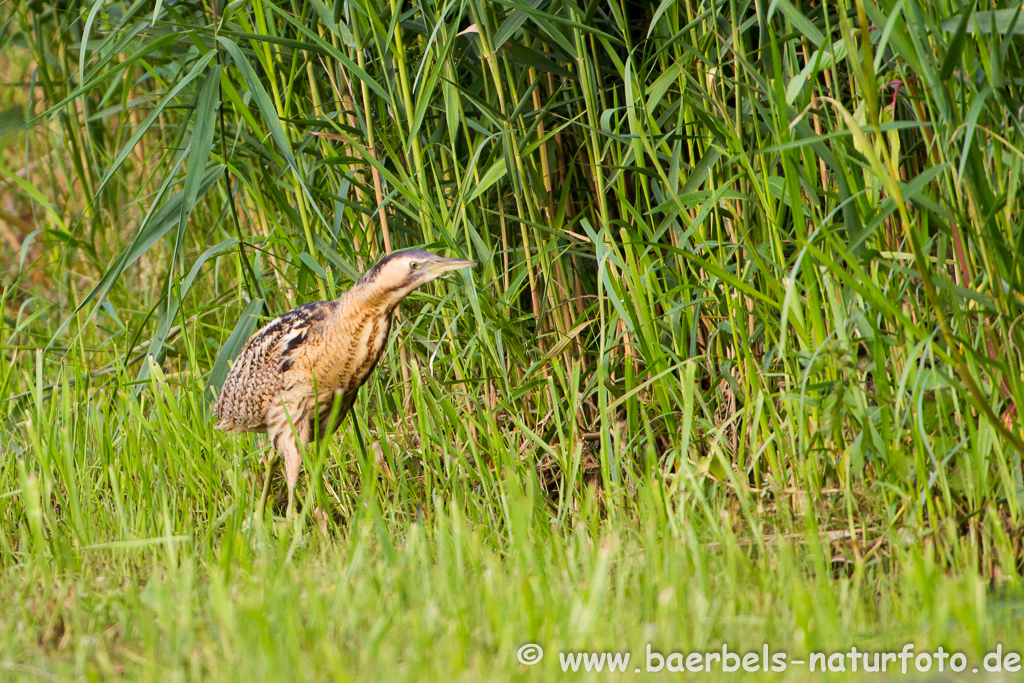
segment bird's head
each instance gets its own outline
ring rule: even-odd
[[[357,284],[386,296],[396,304],[415,289],[435,279],[446,272],[476,265],[474,261],[441,257],[423,250],[406,250],[391,253],[383,258],[360,278]]]

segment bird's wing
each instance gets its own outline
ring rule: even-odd
[[[312,332],[325,323],[337,306],[337,302],[311,302],[291,310],[268,323],[251,337],[236,359],[220,393],[213,412],[220,418],[216,428],[226,431],[260,431],[265,429],[267,412],[274,399],[281,393],[283,377],[301,357],[304,343]]]

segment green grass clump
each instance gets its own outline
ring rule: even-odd
[[[0,613],[0,671],[12,678],[247,680],[304,679],[562,679],[559,651],[629,652],[642,669],[648,643],[660,653],[770,648],[800,659],[815,651],[962,651],[976,667],[992,649],[1022,650],[1022,375],[1024,10],[988,3],[863,2],[393,1],[70,2],[0,5],[0,350],[0,566],[6,588]],[[299,526],[253,526],[265,441],[214,432],[208,410],[235,353],[258,324],[302,302],[334,297],[385,252],[417,245],[482,264],[406,301],[385,358],[337,437],[306,455]],[[534,667],[518,664],[517,648],[534,641],[548,654]]]

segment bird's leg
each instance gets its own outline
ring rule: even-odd
[[[289,435],[286,448],[284,452],[285,458],[285,462],[286,476],[288,488],[288,510],[287,514],[289,519],[293,519],[295,514],[295,491],[297,484],[298,476],[301,469],[302,461],[301,451],[298,440],[293,436]],[[305,438],[301,440],[305,443]]]
[[[279,465],[280,460],[276,450],[272,450],[268,457],[264,484],[262,493],[257,510],[257,518],[262,522],[265,518],[265,509],[271,486],[274,473]]]
[[[309,420],[303,416],[302,422],[296,425],[296,433],[289,434],[288,445],[285,450],[285,471],[288,481],[288,519],[295,519],[295,488],[299,481],[299,472],[302,468],[302,453],[309,442]]]
[[[275,448],[284,461],[288,491],[288,504],[287,517],[293,519],[295,512],[295,491],[302,462],[302,448],[310,441],[310,421],[307,413],[300,404],[293,403],[287,406],[282,401],[282,405],[273,408],[268,416],[268,430]]]

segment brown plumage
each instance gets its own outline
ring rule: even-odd
[[[228,432],[267,432],[276,453],[272,452],[258,514],[262,516],[278,454],[285,460],[290,515],[294,510],[294,492],[301,466],[301,450],[317,434],[324,436],[344,418],[354,403],[358,389],[365,382],[380,359],[390,331],[395,308],[411,291],[448,271],[474,265],[472,261],[442,258],[426,251],[410,250],[390,254],[382,259],[335,302],[311,302],[284,313],[259,330],[244,346],[224,383],[213,412],[219,419],[216,428]],[[330,421],[336,395],[341,406],[332,425]]]

